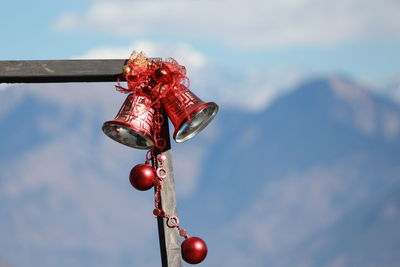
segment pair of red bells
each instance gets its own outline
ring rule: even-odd
[[[120,143],[134,148],[143,149],[151,149],[154,145],[155,141],[152,134],[153,128],[153,118],[155,110],[151,105],[152,101],[149,95],[143,94],[139,95],[133,93],[129,94],[114,120],[108,121],[104,123],[102,129],[105,134],[114,140]],[[175,128],[173,136],[176,142],[183,142],[193,137],[206,127],[216,115],[218,111],[218,105],[213,102],[204,102],[188,89],[185,92],[178,94],[171,90],[160,100],[163,107]]]

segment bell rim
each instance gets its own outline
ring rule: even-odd
[[[119,143],[133,148],[146,150],[150,149],[154,146],[154,142],[152,138],[140,132],[136,127],[129,124],[125,122],[117,120],[110,120],[112,121],[107,121],[103,123],[102,129],[104,134],[113,140]],[[113,138],[112,136],[108,135],[104,128],[107,126],[121,126],[125,128],[130,131],[134,130],[136,134],[140,135],[143,138],[151,143],[151,145],[147,146],[139,146],[129,145],[125,143],[121,143],[120,141]]]
[[[208,119],[195,131],[191,133],[181,140],[177,140],[176,138],[178,134],[179,131],[184,124],[188,122],[187,118],[184,119],[175,130],[173,136],[174,140],[178,143],[181,143],[186,141],[194,137],[195,136],[211,123],[211,122],[217,114],[219,110],[219,106],[214,102],[207,102],[200,106],[192,112],[193,116],[192,117],[196,116],[199,113],[205,108],[208,106],[212,106],[216,109],[214,111]]]

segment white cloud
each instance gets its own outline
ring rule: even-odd
[[[0,99],[2,98],[8,100],[6,101],[1,101],[0,110],[0,118],[4,117],[5,116],[11,111],[12,111],[14,107],[18,104],[23,94],[20,90],[17,89],[17,86],[13,85],[5,84],[0,84]]]
[[[174,176],[176,184],[176,190],[178,195],[183,198],[192,196],[195,192],[197,188],[198,184],[199,175],[201,172],[202,161],[206,153],[206,149],[207,141],[204,146],[201,142],[201,140],[197,140],[197,142],[190,141],[183,146],[178,145],[180,144],[175,145],[173,151],[174,155],[173,156]],[[197,135],[196,138],[200,138]],[[204,130],[205,132],[208,128]]]
[[[61,31],[72,31],[99,32],[111,35],[162,36],[178,36],[182,38],[209,38],[222,41],[231,45],[248,46],[271,46],[307,44],[331,44],[367,38],[398,38],[400,30],[398,15],[400,4],[395,0],[382,2],[371,0],[364,1],[360,0],[353,1],[339,0],[334,2],[313,0],[281,1],[269,1],[255,0],[243,2],[234,0],[206,1],[186,1],[174,0],[168,1],[153,0],[149,1],[95,1],[84,14],[62,14],[58,19],[55,27]]]
[[[0,83],[0,91],[6,90],[7,89],[11,87],[9,84],[6,84]]]
[[[204,66],[207,60],[205,55],[195,49],[186,43],[172,43],[160,42],[156,43],[148,40],[137,40],[127,46],[118,46],[114,47],[110,46],[104,46],[93,48],[82,55],[75,58],[90,59],[110,59],[121,58],[123,59],[128,58],[132,51],[143,51],[149,57],[161,57],[166,58],[171,57],[177,60],[181,64],[191,70],[195,70]]]

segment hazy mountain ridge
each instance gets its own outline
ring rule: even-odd
[[[279,99],[266,110],[257,114],[238,114],[221,111],[218,123],[223,125],[219,137],[213,144],[203,170],[199,192],[187,206],[192,210],[199,210],[197,218],[209,217],[214,219],[201,224],[200,232],[216,228],[225,233],[230,237],[238,235],[236,244],[246,244],[253,247],[259,241],[264,248],[259,250],[250,258],[255,259],[252,266],[264,266],[268,264],[275,266],[285,266],[283,258],[293,259],[289,265],[295,265],[298,261],[285,255],[291,251],[303,250],[301,244],[306,240],[311,239],[315,231],[326,229],[370,199],[385,197],[386,192],[394,186],[400,186],[400,140],[397,126],[400,118],[400,109],[398,105],[388,100],[369,93],[348,80],[337,80],[331,78],[314,80],[304,83],[291,93]],[[392,135],[386,135],[384,121],[388,112],[392,117],[394,124]],[[213,241],[222,246],[227,237],[218,233],[217,237],[209,236]],[[218,223],[218,217],[222,217],[236,226],[230,227]],[[320,198],[324,199],[323,204],[313,203],[311,198],[306,195],[314,196],[316,201]],[[230,254],[240,255],[240,251],[233,247],[229,250]],[[272,239],[272,245],[258,239],[263,237]],[[302,221],[306,225],[311,225],[305,229],[295,224]],[[292,233],[293,237],[282,237],[279,233]],[[338,230],[332,226],[331,231],[336,233],[329,236],[334,239]],[[238,257],[230,264],[238,264]],[[343,92],[343,88],[355,91]],[[311,253],[309,259],[318,255]],[[199,205],[209,207],[202,210]],[[327,217],[325,221],[318,217]],[[363,117],[365,109],[368,113]],[[338,117],[338,111],[343,112]]]
[[[400,207],[395,197],[400,183],[400,107],[390,101],[372,94],[350,80],[334,77],[309,80],[276,101],[267,109],[258,113],[247,113],[222,109],[213,124],[218,129],[209,137],[198,137],[181,145],[175,151],[176,159],[190,157],[184,147],[201,148],[205,151],[200,165],[199,184],[192,195],[179,200],[179,209],[183,225],[191,234],[203,237],[209,245],[210,251],[206,266],[241,266],[245,264],[253,266],[336,266],[368,266],[361,256],[367,252],[372,262],[379,262],[381,253],[368,253],[373,247],[367,245],[379,237],[389,241],[387,231],[395,232],[390,242],[375,248],[390,254],[388,266],[398,259],[393,254],[399,245],[398,231],[394,226],[399,220]],[[0,238],[0,260],[22,266],[29,262],[37,266],[71,265],[81,266],[124,266],[145,263],[158,267],[159,261],[151,257],[158,254],[155,226],[151,213],[151,194],[142,194],[132,190],[127,183],[126,174],[134,161],[141,161],[140,153],[132,155],[130,150],[115,145],[101,134],[99,117],[82,118],[78,109],[66,115],[55,107],[31,96],[27,96],[0,121],[1,129],[17,128],[17,138],[13,138],[8,131],[1,131],[0,196],[0,216],[0,228],[7,238]],[[388,205],[391,216],[387,221],[370,220]],[[358,256],[359,261],[350,261],[351,252]],[[177,184],[184,181],[182,175],[176,178]],[[57,122],[48,124],[40,118]],[[142,247],[139,240],[147,240]],[[34,174],[36,179],[30,179],[29,174]],[[173,166],[182,164],[178,159]],[[70,131],[72,127],[80,136]],[[64,158],[64,154],[74,158]]]
[[[361,130],[353,123],[349,122],[353,116],[351,107],[336,97],[328,79],[322,79],[309,82],[299,86],[294,92],[278,100],[266,110],[257,114],[249,114],[226,112],[222,111],[216,122],[222,128],[218,139],[211,145],[210,153],[205,163],[204,173],[200,176],[210,178],[204,181],[200,190],[207,193],[212,192],[216,195],[213,197],[217,200],[220,189],[225,188],[232,194],[227,199],[234,200],[239,191],[247,197],[259,188],[252,181],[268,180],[280,177],[288,172],[305,170],[319,164],[331,164],[343,157],[355,156],[374,157],[367,160],[383,167],[388,164],[396,165],[400,160],[400,140],[397,132],[397,138],[387,139],[382,136],[379,129],[372,135]],[[376,103],[378,109],[389,106],[399,119],[400,115],[400,108],[395,104],[364,92],[369,97]],[[344,109],[347,113],[343,120],[335,118],[334,109]],[[373,120],[379,121],[380,117]]]
[[[309,262],[311,266],[398,266],[400,259],[398,251],[400,236],[400,231],[398,231],[398,224],[400,221],[400,188],[398,185],[388,192],[382,193],[377,197],[376,196],[358,205],[345,215],[337,222],[318,233],[302,244],[303,249],[301,255],[298,251],[294,251],[289,258],[292,262],[286,260],[281,266],[298,262]]]

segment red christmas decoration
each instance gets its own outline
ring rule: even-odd
[[[213,102],[204,102],[188,89],[179,94],[175,94],[173,91],[169,91],[161,101],[175,129],[173,137],[177,143],[186,141],[196,135],[207,126],[216,115],[218,111],[218,105]]]
[[[168,69],[164,67],[158,67],[154,72],[154,77],[155,81],[164,84],[172,81],[171,80],[170,74]]]
[[[132,168],[129,177],[130,182],[133,187],[142,191],[148,190],[154,186],[155,190],[154,207],[153,214],[157,217],[164,218],[167,226],[178,230],[180,235],[186,239],[181,245],[182,259],[191,264],[197,264],[204,260],[208,252],[206,243],[200,237],[189,237],[185,229],[180,228],[179,219],[176,215],[166,213],[161,206],[161,199],[162,181],[167,178],[167,172],[163,165],[167,158],[162,152],[166,146],[167,142],[161,135],[161,129],[165,119],[162,110],[166,112],[175,128],[173,136],[176,142],[183,142],[193,137],[209,124],[218,112],[218,105],[213,102],[204,102],[189,90],[189,80],[186,76],[186,69],[171,58],[165,60],[157,59],[150,60],[141,53],[133,52],[124,69],[124,75],[127,82],[128,88],[122,87],[118,80],[117,91],[129,94],[123,105],[114,120],[105,122],[102,128],[105,134],[114,140],[128,146],[141,149],[148,149],[145,164],[139,164]],[[152,166],[148,165],[151,161]]]
[[[193,264],[197,264],[203,261],[207,255],[207,251],[208,252],[206,243],[200,238],[198,237],[188,237],[181,245],[182,258],[188,263]]]
[[[131,185],[135,188],[142,191],[145,191],[153,187],[156,178],[156,174],[153,168],[147,164],[139,164],[132,168],[132,169],[130,173],[129,178]]]
[[[163,108],[167,113],[175,128],[173,136],[176,142],[183,142],[195,136],[207,126],[217,114],[219,108],[217,104],[213,102],[204,102],[192,92],[189,89],[189,80],[186,76],[186,71],[185,67],[178,64],[178,62],[171,58],[164,60],[150,60],[141,53],[133,53],[124,69],[125,77],[127,81],[128,88],[124,88],[118,82],[117,90],[124,93],[133,93],[136,95],[146,95],[151,98],[151,103],[146,105],[149,111],[158,104],[161,103]],[[103,128],[105,133],[115,140],[129,146],[147,149],[142,145],[131,145],[132,142],[122,141],[120,137],[112,131],[107,131]],[[138,132],[142,135],[148,136],[147,131],[139,130]],[[146,140],[147,148],[151,148],[151,141]],[[144,127],[148,129],[147,122]]]
[[[149,149],[153,147],[152,127],[154,110],[151,106],[152,100],[146,95],[137,95],[133,93],[129,94],[114,120],[105,122],[103,125],[102,129],[105,134],[114,140],[120,143],[134,148],[143,149]]]

